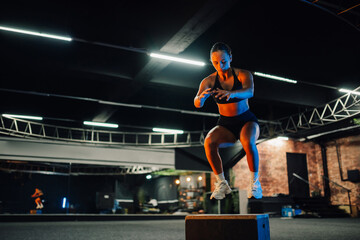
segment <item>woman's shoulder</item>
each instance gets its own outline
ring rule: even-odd
[[[233,67],[233,69],[235,73],[237,76],[242,75],[251,75],[251,72],[247,70],[244,69],[236,68]]]
[[[253,79],[252,73],[250,71],[238,68],[233,68],[234,71],[236,75],[239,80],[240,81],[242,82],[247,80],[248,79]]]
[[[202,80],[203,83],[207,85],[213,86],[216,78],[216,72],[215,72],[211,74],[206,77]]]

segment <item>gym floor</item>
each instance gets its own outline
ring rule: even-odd
[[[134,220],[132,221],[77,221],[55,222],[4,222],[0,223],[0,239],[13,240],[17,239],[28,240],[40,240],[44,239],[59,240],[67,239],[86,240],[104,239],[109,240],[134,239],[138,240],[142,239],[157,240],[185,240],[185,220]],[[270,218],[270,234],[272,240],[319,240],[323,239],[330,240],[339,240],[343,239],[350,240],[358,240],[360,235],[360,218],[354,218],[328,219],[324,218],[292,219]]]

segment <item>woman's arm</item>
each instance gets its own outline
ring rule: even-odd
[[[201,83],[200,84],[199,89],[196,96],[195,95],[194,102],[194,106],[197,108],[201,108],[204,104],[206,100],[212,93],[211,87],[209,83],[209,77],[204,79],[203,79]]]

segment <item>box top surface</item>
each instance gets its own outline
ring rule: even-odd
[[[186,216],[185,220],[191,220],[189,219],[198,220],[216,220],[225,219],[229,220],[234,219],[255,219],[253,220],[264,218],[269,218],[269,215],[267,214],[199,214],[197,215],[190,215]]]

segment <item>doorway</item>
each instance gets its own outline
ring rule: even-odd
[[[297,174],[299,176],[303,179],[307,181],[308,181],[308,174],[307,163],[306,154],[294,153],[286,153],[287,159],[288,182],[289,184],[289,195],[293,197],[306,198],[310,196],[308,183],[304,182],[304,181],[294,176],[293,173]]]

